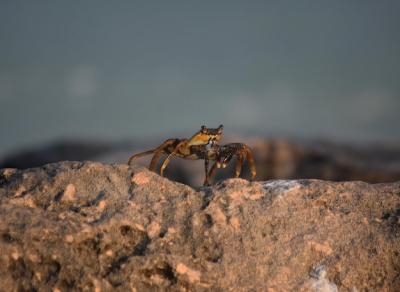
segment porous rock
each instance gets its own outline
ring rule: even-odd
[[[331,291],[400,291],[400,183],[380,184],[373,185],[361,182],[332,182],[316,180],[275,180],[263,182],[251,182],[241,179],[229,179],[208,188],[194,189],[159,176],[144,168],[86,162],[60,162],[22,171],[6,169],[0,171],[0,291],[32,290],[43,291],[147,291]]]

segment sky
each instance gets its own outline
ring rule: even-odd
[[[204,124],[211,127],[224,123],[226,133],[332,139],[341,141],[374,142],[399,141],[400,107],[400,1],[394,1],[200,1],[39,1],[2,0],[0,7],[0,155],[61,139],[79,139],[138,140],[150,137],[166,138],[178,132],[189,136]]]

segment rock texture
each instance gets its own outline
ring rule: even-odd
[[[159,176],[143,168],[87,162],[62,162],[28,170],[2,169],[0,174],[0,291],[109,291],[113,289],[119,291],[331,291],[400,291],[400,183],[373,185],[361,182],[344,182],[338,183],[316,180],[277,180],[253,183],[240,179],[230,179],[208,188],[194,189]]]

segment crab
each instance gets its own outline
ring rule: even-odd
[[[150,170],[156,172],[156,168],[161,155],[162,154],[168,154],[161,167],[159,175],[163,176],[165,170],[173,156],[177,156],[182,158],[195,160],[198,159],[205,159],[205,167],[206,181],[208,181],[208,160],[205,156],[206,151],[213,153],[211,149],[219,143],[223,129],[223,125],[221,125],[217,128],[208,128],[203,125],[199,131],[194,134],[190,139],[175,139],[177,138],[168,139],[159,146],[151,150],[135,154],[129,158],[128,165],[132,164],[132,161],[140,157],[153,154],[149,167]]]
[[[250,147],[242,143],[231,143],[224,145],[219,145],[223,129],[223,124],[216,128],[208,128],[204,126],[189,139],[168,139],[159,146],[154,149],[135,154],[128,159],[128,166],[134,160],[140,157],[153,154],[149,167],[150,170],[156,172],[156,168],[161,154],[168,154],[161,167],[160,174],[163,177],[165,169],[174,155],[186,159],[196,160],[201,159],[205,161],[205,179],[203,185],[206,186],[210,185],[210,180],[214,175],[217,169],[226,167],[235,155],[237,159],[235,170],[235,178],[239,177],[245,160],[247,159],[251,174],[251,180],[254,180],[256,176],[256,170],[253,155]],[[215,161],[209,171],[209,161]]]

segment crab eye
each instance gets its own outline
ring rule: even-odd
[[[205,125],[202,125],[201,127],[201,131],[202,133],[206,133],[207,129]]]

